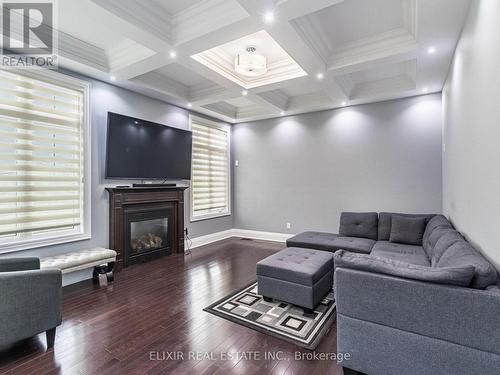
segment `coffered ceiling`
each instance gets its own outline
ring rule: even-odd
[[[75,0],[58,1],[60,63],[63,67],[107,81],[116,76],[112,83],[233,123],[326,109],[441,91],[468,8],[469,0]],[[245,78],[234,71],[234,58],[251,45],[267,58],[268,72],[259,78]],[[428,53],[432,46],[435,53]]]

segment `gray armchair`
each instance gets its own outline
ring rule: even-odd
[[[0,345],[8,344],[34,336],[42,332],[46,332],[47,342],[47,349],[52,348],[55,340],[56,328],[62,322],[62,275],[60,270],[40,270],[40,262],[38,258],[0,258]]]

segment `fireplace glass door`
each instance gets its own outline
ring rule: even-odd
[[[138,262],[146,261],[159,256],[171,254],[172,248],[172,240],[175,236],[175,228],[174,205],[160,207],[156,207],[149,205],[135,205],[126,209],[124,213],[125,235],[125,241],[124,262],[125,266]]]
[[[144,252],[160,249],[168,246],[168,217],[161,218],[138,221],[134,221],[130,223],[130,248],[132,256]]]

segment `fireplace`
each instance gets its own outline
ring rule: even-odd
[[[124,263],[128,265],[148,260],[158,256],[167,255],[172,253],[173,244],[171,242],[173,229],[170,227],[174,224],[173,211],[175,205],[171,203],[163,207],[157,207],[148,205],[130,206],[124,209],[125,229],[124,233],[125,237],[124,259]]]
[[[185,187],[153,187],[149,188],[139,187],[129,188],[118,188],[106,188],[110,195],[110,248],[117,251],[117,270],[133,264],[150,260],[162,256],[184,252],[184,203],[183,199]]]

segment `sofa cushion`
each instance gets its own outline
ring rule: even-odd
[[[398,215],[393,215],[392,218],[390,240],[390,242],[394,242],[398,243],[421,246],[423,234],[426,226],[426,219],[423,217],[406,217]]]
[[[473,266],[475,270],[470,286],[479,289],[483,289],[498,282],[498,274],[495,268],[470,244],[465,240],[463,241],[457,241],[446,250],[435,265],[435,267],[442,267]]]
[[[303,285],[312,286],[331,270],[333,269],[333,254],[327,252],[316,250],[292,247],[280,251],[264,259],[257,263],[257,276],[264,276]]]
[[[447,234],[456,232],[454,229],[446,227],[437,227],[437,228],[433,230],[431,234],[429,236],[426,243],[423,243],[423,247],[429,259],[431,259],[434,253],[434,248],[435,246],[442,236],[447,235]]]
[[[378,227],[378,240],[385,241],[389,241],[390,237],[392,220],[392,215],[397,215],[405,217],[425,217],[427,224],[431,218],[435,216],[435,214],[412,214],[398,213],[382,212],[379,214]]]
[[[347,268],[364,271],[423,281],[444,284],[463,286],[469,286],[474,273],[474,267],[462,265],[464,266],[436,268],[407,263],[392,259],[377,257],[372,255],[356,254],[343,251],[339,251],[334,254],[334,258],[335,270],[339,267]]]
[[[353,252],[366,253],[366,254],[370,253],[372,249],[376,242],[375,240],[368,239],[364,238],[352,237],[345,237],[339,236],[332,241],[334,248],[333,252],[342,249],[347,250]]]
[[[449,247],[458,241],[464,241],[464,238],[460,234],[460,233],[454,230],[449,230],[443,234],[439,237],[430,254],[431,265],[436,265],[440,258]]]
[[[315,249],[333,252],[338,249],[334,246],[333,240],[338,237],[338,234],[329,233],[321,232],[307,231],[299,234],[288,239],[286,243],[288,247],[294,247]]]
[[[371,253],[372,256],[391,259],[413,264],[425,266],[430,266],[430,262],[421,246],[393,243],[386,241],[378,241],[374,246]]]
[[[339,232],[340,236],[349,237],[357,237],[377,240],[378,224],[378,214],[375,212],[358,213],[350,212],[341,212]]]
[[[437,215],[432,218],[429,221],[424,232],[423,239],[422,243],[425,251],[426,250],[427,251],[426,247],[430,235],[436,228],[440,228],[453,229],[452,225],[445,216],[441,215]]]

